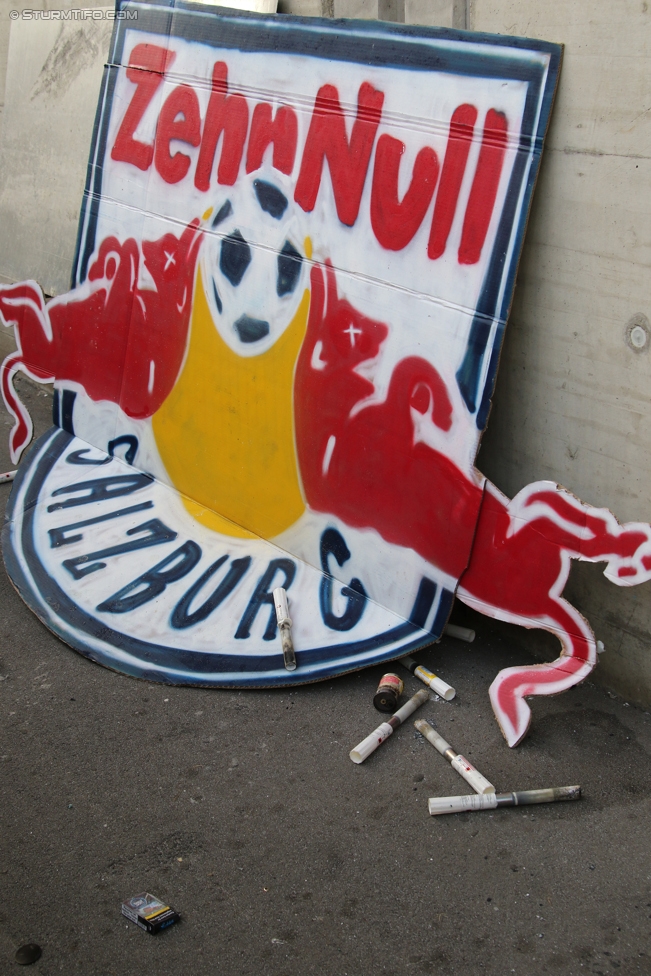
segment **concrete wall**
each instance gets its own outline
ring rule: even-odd
[[[10,16],[11,11],[21,12],[26,9],[37,10],[66,9],[77,7],[91,8],[105,6],[108,0],[86,0],[82,3],[74,3],[70,0],[27,0],[0,0],[0,132],[2,123],[2,117],[5,101],[7,78],[7,69],[11,28],[14,21]]]
[[[571,0],[563,4],[555,0],[472,0],[469,25],[475,30],[531,36],[564,43],[565,53],[559,89],[533,205],[489,424],[479,457],[479,467],[510,496],[530,481],[543,478],[559,481],[588,503],[610,508],[621,521],[651,521],[651,341],[638,351],[629,334],[636,324],[643,327],[633,338],[643,339],[651,313],[651,111],[649,80],[651,45],[651,4],[638,0]],[[575,564],[565,595],[585,614],[607,649],[594,676],[632,700],[651,702],[651,582],[634,588],[617,588],[606,581],[598,565]],[[526,643],[536,638],[521,631]]]
[[[26,4],[13,5],[13,0],[0,0],[0,72],[2,60],[6,60],[7,70],[2,76],[3,111],[0,120],[0,280],[9,281],[35,277],[48,295],[68,290],[97,100],[113,24],[109,19],[61,22],[46,20],[9,19],[9,9],[21,10]],[[30,9],[45,9],[42,3],[34,3]],[[70,1],[52,6],[71,7]]]
[[[465,29],[467,25],[467,0],[278,0],[278,12],[303,16],[318,16],[363,19],[378,19],[391,22],[400,22]]]

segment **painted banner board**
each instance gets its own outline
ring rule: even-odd
[[[587,508],[545,482],[510,503],[474,468],[475,456],[488,415],[525,227],[560,66],[561,48],[545,42],[397,25],[245,14],[189,3],[131,2],[118,4],[110,56],[100,94],[70,292],[45,303],[34,281],[0,290],[0,314],[17,329],[18,350],[2,367],[2,394],[16,421],[10,444],[16,461],[31,438],[31,420],[11,385],[17,369],[54,386],[54,427],[33,448],[15,483],[3,548],[11,577],[34,611],[70,645],[107,666],[154,680],[220,686],[286,685],[311,681],[401,656],[440,637],[455,593],[486,612],[542,627],[550,594],[570,564],[557,559],[562,547],[585,559],[582,530],[550,542],[541,608],[494,597],[495,566],[509,579],[532,554],[540,532],[518,534],[519,556],[513,548],[511,504],[523,523],[584,524]],[[574,635],[576,666],[560,668],[566,687],[593,667],[594,641],[575,615],[550,626]],[[271,594],[278,585],[288,590],[298,669],[285,671]],[[519,741],[529,713],[522,690],[508,685],[503,701],[492,700],[510,742]],[[638,576],[651,568],[642,563],[643,533],[635,545]],[[508,519],[496,554],[496,521]]]

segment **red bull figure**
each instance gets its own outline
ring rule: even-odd
[[[645,523],[620,525],[608,510],[590,508],[551,481],[531,484],[510,501],[488,482],[472,481],[450,459],[414,437],[413,413],[430,416],[433,425],[446,432],[452,424],[452,401],[443,379],[432,365],[421,357],[406,357],[395,365],[384,402],[369,400],[375,388],[356,368],[377,356],[388,334],[388,325],[364,316],[338,294],[334,268],[315,265],[312,270],[309,324],[297,362],[294,385],[295,435],[301,481],[307,505],[356,528],[374,528],[388,543],[412,549],[440,570],[460,580],[457,595],[462,601],[491,617],[553,632],[561,642],[561,656],[552,663],[506,669],[498,674],[490,689],[492,705],[508,743],[514,747],[526,734],[531,716],[526,696],[559,693],[587,677],[596,662],[595,638],[588,624],[562,596],[572,558],[608,563],[604,574],[617,585],[632,585],[651,579],[651,527]],[[170,233],[153,242],[103,240],[84,285],[46,305],[35,282],[0,287],[0,321],[15,327],[18,350],[1,365],[4,402],[17,421],[10,438],[12,457],[16,462],[31,437],[31,420],[12,388],[12,377],[19,368],[41,383],[62,380],[81,385],[92,400],[117,403],[130,418],[152,417],[174,387],[187,346],[192,292],[200,241],[199,220],[193,220],[178,238]],[[143,287],[142,264],[151,278],[150,287]]]
[[[73,292],[55,298],[45,307],[40,287],[32,281],[0,289],[0,314],[5,325],[14,325],[18,352],[7,357],[1,367],[3,400],[16,422],[10,436],[11,459],[15,464],[33,435],[30,417],[13,390],[12,377],[18,369],[40,382],[67,381],[81,385],[92,400],[117,403],[130,418],[150,417],[167,397],[177,377],[186,347],[195,269],[200,243],[199,220],[193,221],[178,238],[168,233],[156,241],[143,241],[140,249],[133,237],[121,244],[114,236],[102,241],[85,283]],[[146,288],[141,283],[143,264],[150,279]]]

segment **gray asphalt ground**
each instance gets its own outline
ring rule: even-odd
[[[453,703],[429,701],[419,712],[502,790],[582,784],[584,798],[570,803],[432,818],[427,813],[427,797],[469,792],[462,780],[408,722],[362,766],[353,765],[347,753],[382,720],[371,704],[381,667],[294,691],[240,692],[164,687],[120,676],[85,660],[49,633],[23,603],[0,572],[0,792],[0,973],[18,972],[13,955],[22,943],[38,942],[44,951],[34,974],[221,976],[347,976],[445,974],[651,974],[651,862],[649,858],[651,715],[589,683],[557,698],[533,700],[533,730],[521,747],[509,751],[493,718],[486,690],[499,669],[528,660],[507,631],[494,632],[481,617],[456,610],[457,620],[475,625],[478,635],[472,646],[447,638],[420,655],[420,660],[443,675],[459,691]],[[120,916],[121,900],[145,889],[166,899],[184,917],[182,923],[153,938]],[[49,426],[50,400],[27,381],[19,381],[41,432]],[[0,441],[0,471],[10,467],[4,438]],[[407,692],[423,687],[404,671]]]

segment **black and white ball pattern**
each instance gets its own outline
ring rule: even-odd
[[[206,295],[216,327],[227,344],[243,356],[256,355],[270,348],[293,319],[305,289],[306,275],[303,244],[293,203],[275,181],[259,179],[243,181],[243,185],[234,187],[216,208],[210,222],[210,233],[202,251],[202,276]]]

